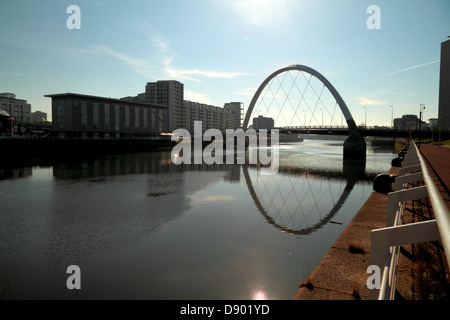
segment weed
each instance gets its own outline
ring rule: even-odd
[[[310,279],[308,278],[307,280],[302,282],[298,284],[299,286],[299,288],[305,287],[309,289],[309,290],[313,290],[314,289],[314,285]]]
[[[364,254],[366,253],[364,249],[361,247],[357,245],[353,244],[349,244],[348,247],[348,251],[349,249],[350,253],[354,254],[355,253]]]

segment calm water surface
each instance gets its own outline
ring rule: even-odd
[[[280,171],[275,176],[261,176],[257,167],[240,165],[173,165],[170,158],[170,151],[101,157],[44,167],[2,170],[0,185],[0,298],[7,299],[250,299],[261,293],[268,299],[291,299],[298,289],[297,283],[306,279],[371,193],[373,176],[388,171],[395,150],[369,148],[365,167],[342,165],[342,140],[307,140],[280,146]],[[78,265],[81,269],[81,290],[67,290],[68,265]]]

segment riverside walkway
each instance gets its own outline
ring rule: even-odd
[[[293,300],[369,300],[369,290],[366,285],[369,275],[366,271],[370,264],[371,236],[371,230],[386,227],[387,195],[373,191],[371,195],[323,258],[307,280],[300,284],[298,292],[294,295]],[[449,299],[450,284],[449,271],[442,248],[433,243],[401,246],[397,275],[396,300],[406,300]],[[450,182],[450,148],[442,146],[433,146],[429,144],[421,144],[420,150],[429,168],[430,173],[446,204],[450,209],[450,196],[449,192]],[[411,222],[418,219],[417,213],[413,209],[425,207],[410,201],[406,206],[410,208],[405,215],[405,222]],[[398,175],[399,167],[392,167],[388,173],[394,175]]]

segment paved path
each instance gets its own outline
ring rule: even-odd
[[[420,150],[424,158],[428,163],[430,169],[430,174],[436,176],[435,183],[441,193],[441,195],[444,200],[449,208],[450,210],[450,147],[439,146],[435,146],[428,144],[421,144]]]

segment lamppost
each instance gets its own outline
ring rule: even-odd
[[[306,110],[303,110],[304,116],[304,124],[305,130],[307,126],[306,125]]]
[[[424,110],[425,109],[425,105],[423,104],[420,105],[421,109],[420,116],[421,116],[421,120],[422,120],[424,113],[423,109]]]
[[[419,145],[418,147],[420,148],[421,136],[422,134],[421,135],[422,119],[422,115],[424,108],[425,110],[425,106],[424,104],[420,104],[419,122]]]
[[[365,109],[365,119],[364,126],[366,130],[367,128],[367,107],[365,106],[362,107]]]
[[[393,119],[393,107],[394,109],[393,105],[390,105],[391,111],[391,128],[393,129],[394,128]]]
[[[324,112],[323,114],[323,109],[319,109],[322,111],[322,126],[321,126],[323,129],[323,116]]]

